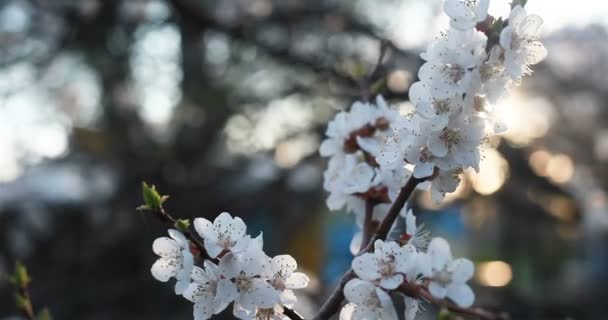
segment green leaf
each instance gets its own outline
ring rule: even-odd
[[[26,268],[24,264],[18,261],[15,264],[15,269],[14,274],[12,278],[15,285],[22,287],[26,287],[29,283],[31,279],[30,278]]]
[[[37,320],[51,320],[53,319],[50,312],[48,308],[44,308],[37,316]]]
[[[166,197],[161,197],[161,196],[153,185],[151,186],[146,183],[147,182],[142,182],[142,193],[145,205],[150,209],[156,209],[160,208],[164,200],[166,200]]]
[[[175,223],[175,228],[180,231],[183,232],[188,232],[188,230],[191,224],[190,220],[186,219],[178,219]]]

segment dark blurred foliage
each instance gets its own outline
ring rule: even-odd
[[[349,263],[348,244],[354,228],[349,216],[327,212],[320,178],[325,165],[316,152],[327,122],[335,111],[347,107],[352,101],[380,93],[393,102],[403,103],[421,61],[418,54],[422,48],[397,44],[378,19],[374,1],[323,0],[113,1],[89,0],[4,0],[0,8],[0,85],[2,90],[0,138],[0,216],[0,271],[8,272],[16,258],[25,261],[33,277],[31,295],[37,307],[48,306],[56,319],[191,319],[191,303],[174,295],[171,286],[155,281],[148,271],[155,258],[150,246],[154,238],[165,235],[160,223],[134,209],[140,204],[140,182],[146,180],[171,197],[166,208],[179,218],[214,217],[224,210],[244,218],[252,235],[263,231],[268,254],[291,253],[307,271],[318,276],[302,299],[301,311],[307,315]],[[455,240],[457,255],[468,255],[479,263],[476,284],[479,304],[512,313],[514,319],[600,319],[608,315],[605,304],[608,267],[606,198],[608,147],[606,89],[608,35],[602,27],[556,31],[546,41],[550,56],[504,106],[515,126],[512,135],[496,143],[499,153],[488,152],[489,170],[467,178],[457,196],[440,208],[431,205],[424,194],[411,204],[434,233]],[[15,315],[12,291],[6,284],[0,284],[0,318]],[[441,12],[438,2],[422,2],[431,17]],[[400,1],[387,1],[376,6],[394,6]],[[379,66],[378,59],[385,48],[387,56]]]

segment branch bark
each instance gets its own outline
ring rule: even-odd
[[[427,178],[418,179],[412,176],[402,188],[399,194],[389,210],[386,216],[365,248],[359,254],[370,252],[373,247],[373,243],[378,239],[385,240],[392,225],[398,216],[400,211],[404,206],[406,202],[412,194],[418,184],[426,180]],[[316,320],[324,320],[328,319],[337,312],[341,305],[344,298],[343,289],[347,282],[354,277],[354,273],[351,267],[342,277],[339,284],[330,295],[328,299],[320,309],[318,313],[314,318]]]
[[[470,316],[482,320],[505,320],[509,318],[501,314],[496,314],[481,308],[476,307],[464,308],[444,299],[438,299],[432,296],[428,290],[424,286],[411,283],[405,283],[397,289],[397,291],[407,296],[418,299],[423,299],[435,305],[443,307],[455,313]]]

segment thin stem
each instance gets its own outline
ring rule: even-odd
[[[478,307],[464,308],[457,305],[444,299],[440,299],[433,297],[430,293],[424,286],[411,283],[405,283],[397,289],[397,291],[407,296],[417,299],[423,299],[433,304],[447,308],[450,311],[457,313],[474,317],[483,320],[504,320],[508,318],[503,315],[493,313]]]
[[[365,248],[359,254],[370,251],[373,247],[373,242],[378,239],[382,240],[386,239],[392,225],[398,216],[400,211],[404,206],[406,202],[412,194],[418,184],[426,180],[427,178],[418,179],[412,176],[410,178],[402,189],[390,208],[386,216],[376,231],[374,236]],[[318,314],[313,318],[317,320],[324,320],[329,318],[338,311],[344,298],[343,289],[345,285],[354,275],[352,268],[343,275],[339,284],[334,290],[327,301],[321,307]]]
[[[355,276],[354,271],[350,267],[340,280],[339,284],[335,288],[317,314],[313,319],[316,320],[325,320],[330,318],[334,314],[335,314],[340,307],[344,297],[343,293],[343,289],[347,282]]]
[[[18,288],[18,295],[21,297],[22,301],[21,311],[26,318],[30,320],[35,320],[35,315],[33,306],[29,292],[29,289],[27,285],[19,285]]]
[[[364,252],[368,252],[372,250],[373,244],[376,240],[385,240],[394,222],[405,205],[405,204],[416,188],[419,183],[424,182],[428,178],[421,178],[421,179],[411,176],[407,183],[402,188],[400,192],[390,208],[386,216],[376,231],[373,238],[368,244]]]
[[[283,307],[284,311],[283,314],[293,320],[304,320],[304,319],[300,314],[293,310],[289,308]]]
[[[375,205],[375,203],[373,200],[367,199],[365,203],[365,212],[361,243],[359,251],[364,250],[368,244],[372,236],[374,230],[374,224],[372,220],[373,213]]]
[[[182,231],[185,237],[196,247],[199,252],[200,256],[204,259],[211,260],[215,260],[209,256],[201,240],[196,237],[193,232],[187,231]],[[164,224],[168,228],[176,228],[175,225],[177,221],[170,214],[166,212],[162,206],[159,208],[151,210]]]

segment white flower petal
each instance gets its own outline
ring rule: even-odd
[[[375,280],[380,278],[381,276],[379,269],[377,257],[372,253],[365,253],[361,255],[354,258],[352,262],[352,267],[354,271],[360,278],[368,280]]]
[[[306,287],[310,281],[308,276],[306,274],[299,272],[295,272],[287,279],[285,284],[287,289],[300,289]]]
[[[430,262],[433,268],[437,269],[442,269],[452,258],[450,247],[447,241],[442,238],[437,237],[432,239],[427,250],[427,253],[430,259]]]
[[[398,320],[398,317],[391,298],[387,293],[379,288],[376,288],[376,296],[377,294],[379,300],[382,307],[382,320]]]
[[[402,274],[395,274],[389,277],[384,277],[380,279],[380,285],[381,287],[389,290],[393,290],[400,286],[403,282],[404,278]]]
[[[276,273],[281,272],[283,276],[288,277],[290,276],[292,272],[296,270],[297,266],[297,262],[292,256],[288,255],[279,255],[272,258],[271,264],[271,268],[272,272]]]
[[[167,282],[170,278],[175,276],[177,272],[180,267],[174,259],[160,258],[155,262],[151,268],[151,272],[154,278],[162,282]]]
[[[166,237],[162,237],[157,239],[153,242],[152,249],[153,247],[153,252],[162,257],[174,257],[178,256],[181,249],[178,243],[174,240],[170,238]]]
[[[239,295],[235,284],[228,279],[221,279],[217,285],[217,298],[221,301],[227,303],[234,301]]]
[[[447,289],[439,284],[433,281],[431,281],[428,288],[430,293],[436,298],[442,299],[445,298],[445,297],[447,293]]]
[[[254,287],[251,293],[252,298],[256,306],[262,308],[270,308],[274,306],[278,302],[279,298],[277,291],[267,282],[258,278],[253,279],[254,283]]]
[[[297,302],[297,298],[294,292],[290,290],[283,290],[285,291],[281,292],[279,297],[280,299],[280,303],[282,303],[285,307],[290,308],[292,308]]]
[[[447,297],[461,307],[466,308],[470,307],[473,304],[475,297],[473,292],[469,286],[465,284],[453,284],[448,287],[447,293]]]
[[[213,299],[208,297],[202,296],[194,305],[193,314],[195,320],[205,320],[211,318],[213,314],[214,308],[214,303]]]
[[[202,218],[195,218],[193,223],[195,229],[200,236],[204,239],[216,240],[219,237],[213,228],[213,224],[209,220]]]
[[[474,271],[474,264],[469,260],[464,258],[456,259],[449,263],[448,269],[452,274],[452,278],[453,282],[458,283],[463,283],[467,281],[473,277]]]

